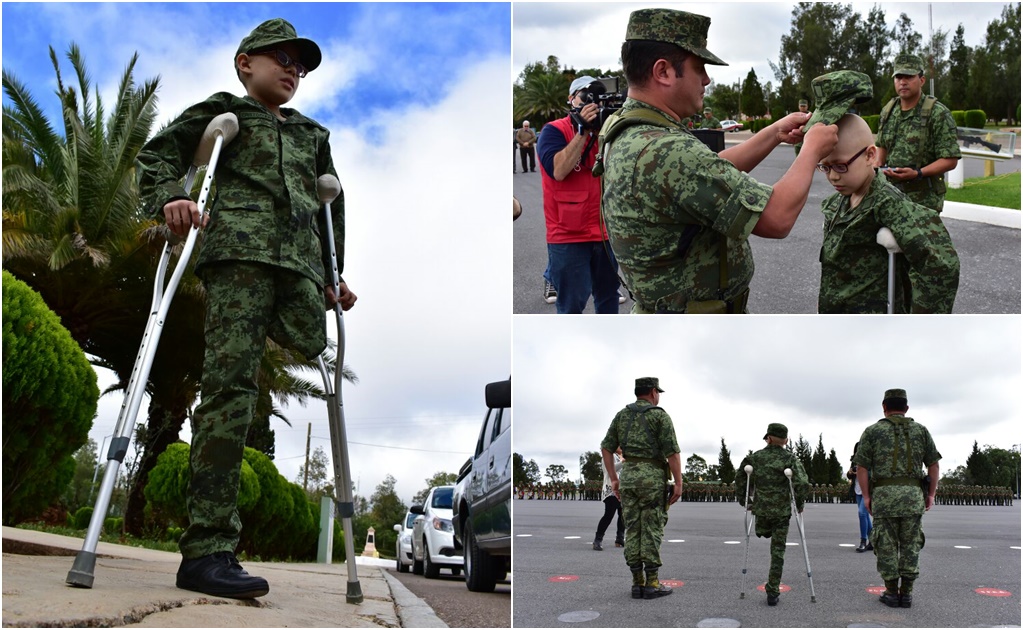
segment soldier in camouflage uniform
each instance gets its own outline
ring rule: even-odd
[[[710,81],[704,64],[725,65],[705,47],[710,18],[676,10],[642,9],[631,13],[621,56],[630,91],[622,109],[608,119],[601,132],[602,163],[594,172],[603,171],[603,210],[610,241],[626,283],[635,298],[633,313],[745,313],[754,266],[749,234],[781,239],[787,235],[806,201],[816,162],[830,152],[837,139],[836,128],[820,126],[802,134],[809,115],[794,112],[747,140],[716,155],[685,127],[684,121],[702,107],[703,90]],[[793,143],[802,139],[806,147],[774,188],[758,182],[746,174],[782,142]]]
[[[818,311],[822,313],[887,313],[889,255],[887,249],[877,243],[877,233],[882,226],[890,229],[903,252],[895,256],[896,271],[893,313],[951,313],[959,284],[959,259],[951,239],[938,214],[913,202],[884,178],[878,176],[869,162],[876,150],[869,127],[863,118],[847,113],[838,120],[839,142],[835,150],[818,165],[837,192],[823,201],[824,226]]]
[[[681,497],[682,489],[681,458],[674,427],[668,414],[658,406],[661,390],[657,377],[636,378],[635,387],[636,402],[628,405],[615,416],[601,445],[603,463],[613,490],[621,502],[626,528],[624,555],[633,576],[632,598],[651,599],[671,594],[672,588],[660,583],[658,572],[662,563],[659,550],[668,516],[667,508]],[[613,454],[620,446],[624,460],[620,479],[615,469]],[[670,496],[666,489],[669,471],[674,481]]]
[[[743,459],[737,471],[736,480],[740,504],[752,511],[755,517],[755,532],[757,537],[770,538],[771,561],[768,579],[765,586],[768,605],[774,606],[778,604],[787,536],[791,514],[792,494],[788,479],[784,474],[785,468],[792,469],[792,485],[795,492],[796,509],[801,515],[809,488],[807,475],[797,457],[784,447],[787,442],[787,427],[779,423],[770,423],[764,438],[768,446]],[[748,506],[745,491],[747,480],[745,469],[747,465],[753,466],[750,481],[750,493],[754,498]]]
[[[930,96],[923,96],[924,66],[919,56],[901,53],[895,58],[893,78],[897,96],[884,107],[879,118],[877,138],[878,153],[872,163],[876,167],[887,167],[882,171],[894,185],[902,190],[915,202],[940,213],[942,209],[946,188],[943,174],[955,168],[962,155],[957,140],[956,124],[948,108]]]
[[[890,607],[911,608],[913,585],[919,574],[919,554],[925,542],[921,524],[923,513],[932,507],[939,478],[939,461],[941,457],[928,430],[905,414],[908,410],[907,395],[904,389],[890,389],[885,392],[882,404],[885,417],[866,429],[860,439],[860,446],[853,458],[858,467],[857,475],[862,489],[864,504],[873,516],[872,542],[878,570],[886,587],[879,600]],[[925,475],[929,478],[924,489]],[[868,469],[871,474],[868,487]]]
[[[242,99],[224,91],[188,109],[146,144],[137,156],[140,193],[152,212],[162,214],[172,232],[183,237],[192,226],[206,226],[196,268],[206,293],[205,352],[201,399],[193,417],[188,504],[190,524],[179,542],[183,559],[177,575],[177,587],[219,596],[247,599],[265,595],[270,588],[265,580],[245,573],[234,555],[242,526],[236,507],[243,450],[258,393],[256,378],[267,337],[312,359],[326,348],[325,309],[339,302],[346,311],[357,299],[342,281],[340,295],[335,296],[325,262],[330,253],[321,243],[323,217],[315,183],[320,174],[335,174],[325,127],[284,106],[293,96],[305,74],[318,66],[322,56],[315,42],[297,37],[294,26],[280,18],[259,24],[241,43],[235,55],[235,69],[248,94]],[[205,128],[215,116],[228,112],[236,114],[240,128],[236,138],[224,148],[216,173],[217,194],[209,217],[202,217],[179,182],[191,161]],[[338,265],[341,269],[344,250],[344,199],[340,195],[332,205]]]
[[[809,105],[807,99],[800,99],[798,102],[798,111],[806,114],[809,110]]]
[[[721,129],[722,127],[720,121],[714,116],[711,108],[705,108],[703,111],[703,119],[700,125],[700,129]]]

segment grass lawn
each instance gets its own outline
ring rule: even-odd
[[[990,177],[974,178],[965,180],[963,188],[959,189],[948,188],[945,200],[1020,210],[1021,206],[1021,176],[1019,171]]]
[[[122,535],[120,533],[110,534],[103,532],[100,536],[100,541],[110,543],[177,553],[179,550],[177,542],[169,541],[161,541]],[[88,530],[80,530],[69,527],[57,526],[49,526],[38,523],[23,523],[18,525],[19,528],[84,539]]]

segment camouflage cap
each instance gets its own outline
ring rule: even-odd
[[[798,105],[801,106],[808,106],[808,101],[805,99],[801,99],[798,101]]]
[[[320,65],[322,57],[321,52],[317,44],[309,39],[299,38],[293,25],[281,18],[276,18],[264,22],[256,27],[249,35],[242,40],[235,54],[235,60],[239,54],[271,48],[287,42],[293,42],[298,46],[300,53],[300,63],[309,71],[313,71]]]
[[[713,113],[713,110],[709,107],[705,107],[703,111],[704,114]]]
[[[907,397],[906,390],[902,389],[889,389],[885,391],[883,401],[887,401],[888,399],[895,398],[908,399]]]
[[[659,385],[659,379],[656,377],[642,377],[635,380],[635,388],[650,388],[655,389],[662,394],[665,390],[661,389]]]
[[[806,125],[806,130],[819,122],[829,125],[834,124],[849,111],[852,105],[871,101],[873,94],[871,80],[866,74],[848,70],[843,70],[826,74],[813,79],[811,86],[814,93],[815,107],[813,114]]]
[[[918,76],[924,73],[924,65],[921,59],[918,55],[904,53],[898,55],[895,59],[894,63],[893,76],[900,75]]]
[[[769,423],[767,431],[763,439],[766,439],[770,436],[776,437],[782,439],[787,439],[787,435],[788,431],[785,425],[778,423]]]
[[[630,15],[625,39],[656,41],[674,44],[697,55],[710,65],[729,65],[706,49],[711,18],[678,10],[653,8],[633,11]]]

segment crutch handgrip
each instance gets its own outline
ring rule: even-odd
[[[750,465],[746,465],[744,468],[744,472],[748,475],[752,474],[753,467]]]
[[[222,136],[225,145],[233,140],[239,130],[238,120],[235,114],[229,112],[217,116],[209,123],[201,139],[193,159],[193,165],[202,166],[209,163],[217,137]]]
[[[786,477],[791,480],[793,474],[791,469],[790,468],[786,468],[783,472]]]
[[[887,250],[891,254],[899,253],[902,251],[893,234],[890,229],[886,227],[881,227],[877,233],[876,242]]]
[[[330,174],[324,174],[317,179],[317,192],[319,201],[324,204],[333,202],[337,198],[341,191],[341,186],[337,178]]]

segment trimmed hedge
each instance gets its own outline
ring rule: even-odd
[[[987,118],[986,113],[982,110],[967,110],[965,113],[965,127],[982,129],[986,126]]]

